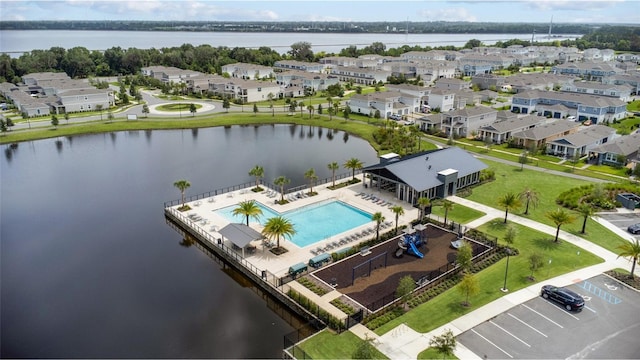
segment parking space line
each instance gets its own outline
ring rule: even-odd
[[[591,311],[591,312],[596,313],[597,313],[596,310],[593,309],[585,305],[584,308]]]
[[[546,316],[531,308],[525,304],[522,304],[522,306],[537,314],[545,319],[561,328],[565,328],[563,326],[557,323]]]
[[[622,302],[622,300],[610,293],[602,289],[588,281],[584,281],[578,285],[587,291],[603,299],[611,304],[616,305]],[[612,288],[607,284],[604,285],[608,288],[614,291],[618,288],[614,286]]]
[[[505,329],[494,322],[490,320],[489,322],[498,328],[514,338],[522,343],[528,347],[531,347],[531,345],[530,345],[510,332]]]
[[[495,347],[502,352],[508,356],[508,357],[513,358],[513,356],[508,353],[504,350],[488,339],[480,334],[476,331],[473,329],[471,329],[471,331],[483,339],[487,342]]]
[[[528,327],[541,335],[545,337],[549,337],[548,336],[532,326],[528,324],[522,320],[513,315],[509,313],[506,314]]]
[[[548,304],[559,311],[575,319],[576,320],[580,320],[579,318],[565,310],[564,308],[557,305],[555,304],[557,303],[551,303],[553,302],[549,301],[546,303]]]

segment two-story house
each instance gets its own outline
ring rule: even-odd
[[[547,119],[543,117],[532,115],[528,115],[520,118],[516,116],[503,120],[499,120],[485,126],[481,126],[477,131],[476,138],[486,141],[488,139],[497,144],[501,144],[509,141],[513,133],[517,133],[543,124],[547,122]]]
[[[590,150],[608,142],[618,137],[615,129],[608,126],[597,125],[581,127],[579,131],[546,143],[546,152],[551,155],[560,156],[567,158],[573,158],[577,156],[581,157],[587,154]]]
[[[533,148],[540,149],[545,149],[547,143],[559,138],[567,136],[578,131],[582,125],[580,123],[563,120],[557,120],[557,121],[540,125],[518,132],[512,133],[512,137],[516,146],[529,149]]]
[[[481,127],[489,125],[495,122],[497,117],[497,110],[484,106],[474,106],[449,111],[443,114],[442,131],[451,137],[468,137],[476,133]]]

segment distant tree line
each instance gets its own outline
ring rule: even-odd
[[[284,55],[268,47],[261,47],[257,49],[220,47],[205,45],[194,46],[190,44],[184,44],[178,47],[156,48],[146,49],[113,47],[104,51],[90,50],[83,47],[76,47],[69,49],[54,47],[47,50],[33,50],[24,54],[17,58],[12,58],[7,54],[0,54],[0,82],[6,81],[16,83],[20,82],[22,76],[29,73],[50,71],[55,72],[63,71],[73,78],[83,78],[101,76],[117,76],[138,74],[142,67],[157,65],[170,66],[208,73],[222,74],[222,65],[239,62],[273,66],[276,61],[286,59],[305,61],[317,61],[321,58],[336,54],[321,52],[313,53],[311,44],[307,42],[298,42],[291,45],[291,49]],[[589,48],[611,48],[618,51],[640,52],[640,27],[611,27],[605,26],[576,40],[552,40],[547,43],[536,42],[535,45],[566,46],[576,46],[582,50]],[[434,47],[414,45],[406,45],[388,50],[382,42],[375,42],[370,45],[359,49],[355,46],[350,46],[341,50],[337,55],[355,57],[365,54],[375,54],[387,56],[398,56],[408,51],[457,50],[458,48],[451,46]],[[497,43],[493,46],[506,47],[513,45],[531,46],[529,41],[515,39]],[[478,39],[471,39],[464,45],[465,49],[484,45]]]
[[[535,30],[538,34],[547,32],[549,24],[544,23],[501,23],[479,22],[456,22],[442,21],[420,22],[395,21],[373,22],[333,21],[314,22],[310,21],[274,22],[262,21],[258,22],[184,21],[140,21],[118,20],[104,21],[89,20],[85,21],[0,21],[0,30],[109,30],[132,31],[183,31],[256,32],[322,32],[345,33],[435,33],[519,34],[530,34]],[[575,23],[560,23],[552,25],[555,34],[588,34],[602,25]]]

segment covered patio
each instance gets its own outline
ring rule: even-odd
[[[263,235],[259,232],[244,224],[240,223],[229,223],[217,232],[222,236],[222,242],[226,238],[231,242],[234,249],[242,251],[242,257],[245,258],[245,250],[250,254],[254,253],[256,249],[256,246],[251,245],[251,241],[263,239]]]

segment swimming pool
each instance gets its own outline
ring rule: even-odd
[[[285,212],[280,213],[266,206],[259,202],[256,202],[263,212],[258,221],[262,225],[267,219],[278,216],[282,216],[288,219],[293,223],[296,233],[291,239],[291,242],[300,247],[304,247],[333,236],[365,224],[371,221],[371,214],[356,208],[341,201],[333,200],[328,200]],[[236,222],[244,223],[247,219],[242,216],[235,216],[231,213],[238,205],[234,205],[213,211],[231,222]],[[256,220],[250,218],[250,222]]]

